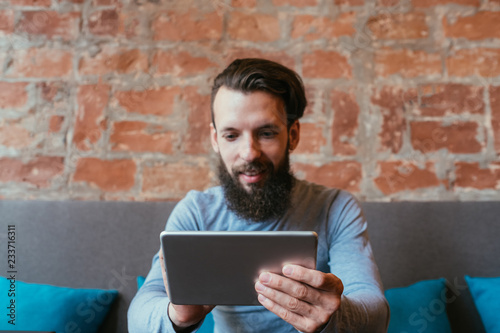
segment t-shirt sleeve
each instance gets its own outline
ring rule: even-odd
[[[344,287],[340,309],[336,312],[323,332],[386,332],[389,319],[389,311],[388,304],[383,294],[383,289],[378,270],[373,255],[367,232],[367,222],[358,201],[349,192],[341,191],[332,204],[328,215],[329,223],[328,245],[330,271],[342,280]]]
[[[138,291],[131,303],[128,312],[128,330],[132,333],[174,333],[175,331],[168,315],[168,306],[170,302],[166,292],[161,271],[161,266],[158,252],[153,257],[151,268],[145,280],[143,285]],[[192,195],[189,195],[178,203],[170,215],[166,226],[166,230],[196,230],[197,221],[196,216],[196,210],[190,205]],[[193,333],[201,326],[202,321],[198,326],[194,328]]]

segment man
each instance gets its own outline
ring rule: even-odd
[[[283,275],[262,272],[255,286],[261,306],[219,306],[177,305],[170,303],[166,293],[166,282],[161,252],[154,257],[151,270],[129,309],[129,332],[192,332],[198,328],[207,314],[212,311],[217,332],[386,332],[389,314],[366,231],[366,222],[359,205],[352,195],[344,191],[333,189],[295,179],[290,171],[289,153],[297,147],[300,137],[300,119],[307,104],[302,81],[295,72],[274,62],[260,59],[239,59],[230,64],[215,80],[212,92],[212,105],[211,142],[214,150],[219,156],[218,174],[221,185],[202,192],[192,191],[176,206],[166,225],[166,230],[226,230],[230,231],[251,230],[313,230],[318,234],[317,270],[291,265],[283,266]]]

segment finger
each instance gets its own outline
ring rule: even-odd
[[[312,305],[300,299],[275,289],[266,286],[259,282],[257,282],[255,286],[256,291],[261,295],[272,301],[273,303],[278,304],[284,308],[290,311],[303,316],[308,316],[312,314],[314,310]]]
[[[260,275],[259,278],[260,285],[267,288],[267,292],[270,293],[270,290],[275,290],[279,291],[294,298],[310,303],[318,303],[320,296],[320,292],[312,288],[305,284],[295,280],[275,274],[265,272]],[[270,295],[267,296],[274,298]]]
[[[261,304],[267,309],[275,314],[293,326],[298,330],[302,332],[313,332],[317,330],[321,326],[318,323],[303,316],[288,310],[280,305],[276,303],[272,300],[260,294],[259,293],[258,299]]]
[[[166,292],[167,292],[167,296],[169,296],[168,293],[169,288],[168,287],[166,272],[164,261],[163,249],[161,248],[159,251],[159,259],[161,266],[161,270],[164,284]]]
[[[302,282],[317,289],[326,291],[331,292],[335,292],[340,295],[342,294],[343,290],[343,285],[340,279],[333,274],[329,273],[325,273],[316,270],[305,268],[301,266],[295,265],[285,265],[282,271],[285,276],[294,280]]]

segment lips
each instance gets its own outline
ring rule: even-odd
[[[238,179],[241,184],[245,187],[255,184],[262,183],[267,176],[268,172],[272,171],[273,167],[271,163],[267,163],[264,161],[252,161],[252,162],[233,168],[233,173]]]
[[[245,183],[249,184],[256,183],[260,181],[264,178],[265,173],[263,172],[259,172],[261,173],[251,173],[253,174],[246,173],[242,173],[241,172],[240,177]]]

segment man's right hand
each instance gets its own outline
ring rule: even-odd
[[[209,305],[177,305],[169,302],[168,313],[169,317],[173,324],[176,330],[180,330],[194,325],[201,321],[215,306]],[[159,259],[161,264],[163,280],[164,282],[165,290],[168,291],[168,286],[164,261],[163,251],[160,248],[159,255]]]

